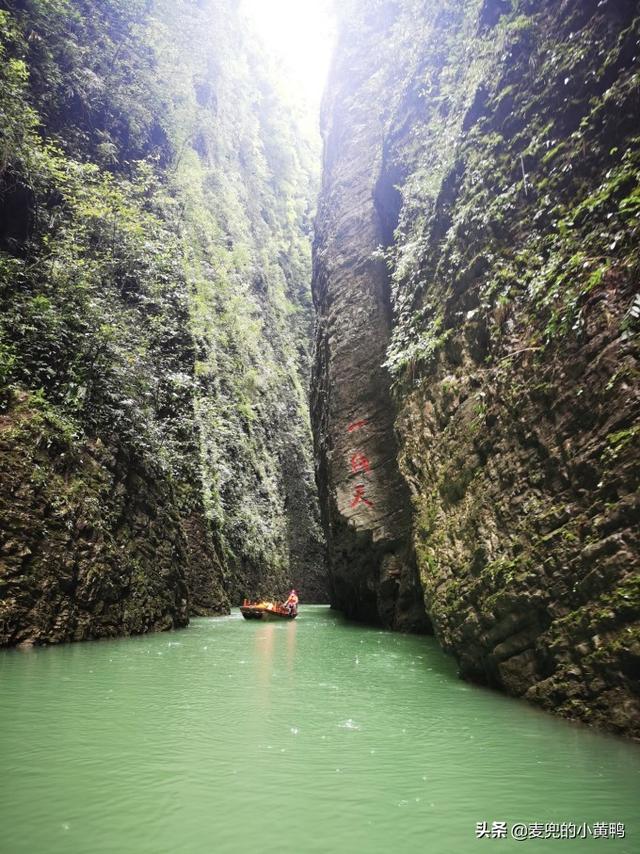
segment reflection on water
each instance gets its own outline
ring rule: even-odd
[[[289,674],[293,675],[295,658],[296,644],[297,620],[290,621],[287,626],[286,638],[287,646],[287,661]]]
[[[267,688],[272,680],[274,665],[274,654],[276,645],[286,646],[286,664],[288,676],[294,677],[295,667],[297,620],[283,622],[267,621],[257,621],[251,625],[254,630],[254,651],[256,664],[259,677],[259,684]]]
[[[275,638],[274,630],[276,626],[272,623],[266,622],[261,624],[254,634],[254,640],[255,658],[257,666],[259,691],[258,696],[261,701],[258,705],[263,708],[267,707],[269,696],[269,688],[271,681],[271,675],[273,664],[273,646]]]
[[[0,737],[4,790],[0,799],[1,849],[9,854],[199,854],[239,852],[251,847],[263,852],[382,852],[449,851],[462,854],[497,845],[502,853],[521,849],[513,839],[485,842],[475,840],[476,822],[626,822],[627,839],[556,842],[574,852],[606,846],[619,854],[640,851],[638,811],[640,748],[555,719],[524,704],[458,681],[453,661],[441,653],[433,639],[403,636],[347,624],[323,607],[307,607],[291,623],[244,621],[238,613],[223,619],[197,619],[189,629],[175,633],[0,654]]]
[[[259,716],[270,707],[272,682],[276,679],[280,682],[285,682],[293,688],[293,679],[295,672],[295,664],[297,620],[293,620],[280,623],[269,621],[257,621],[252,626],[254,633],[254,650],[257,674],[257,681],[256,702],[252,711]],[[280,673],[274,672],[274,663],[276,655],[278,659],[283,658],[286,664],[286,673]],[[276,654],[279,646],[286,646],[286,657]]]

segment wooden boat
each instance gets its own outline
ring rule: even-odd
[[[282,606],[271,602],[252,602],[245,599],[240,609],[244,619],[271,620],[286,619],[290,620],[296,617],[298,613],[291,613]]]

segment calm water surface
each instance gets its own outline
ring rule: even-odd
[[[514,700],[458,681],[453,663],[431,639],[402,636],[347,624],[324,607],[306,607],[294,624],[244,622],[238,612],[227,618],[196,620],[182,632],[0,654],[0,851],[7,854],[202,854],[249,851],[270,852],[466,852],[530,850],[640,852],[640,748],[553,718]],[[481,820],[515,822],[626,822],[627,839],[547,840],[475,839],[475,824]]]

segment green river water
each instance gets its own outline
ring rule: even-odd
[[[226,618],[194,620],[188,629],[177,632],[0,654],[0,752],[2,768],[0,851],[4,854],[206,854],[213,852],[443,852],[450,853],[520,850],[640,852],[640,750],[638,746],[559,720],[519,702],[457,680],[454,662],[442,653],[433,639],[399,635],[345,623],[327,608],[311,606],[293,623],[244,622],[237,612]],[[626,838],[546,839],[476,838],[476,822],[521,822],[626,823]]]

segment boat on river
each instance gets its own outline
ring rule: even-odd
[[[287,620],[295,619],[297,612],[291,612],[279,604],[265,601],[259,602],[252,602],[245,599],[240,609],[244,619],[270,620],[289,619]]]

